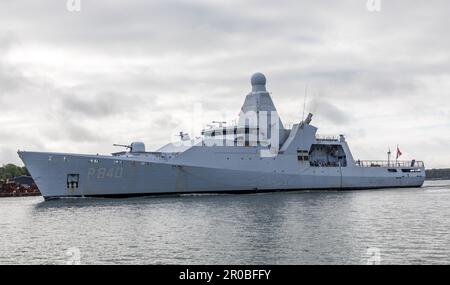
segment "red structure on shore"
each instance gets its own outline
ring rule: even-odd
[[[1,182],[0,180],[0,197],[10,197],[31,196],[37,196],[41,195],[36,185],[32,184],[30,187],[26,187],[15,182]]]

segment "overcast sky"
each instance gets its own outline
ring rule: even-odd
[[[381,0],[381,9],[368,9],[366,0],[330,1],[265,1],[221,0],[155,1],[81,0],[81,11],[68,11],[66,0],[0,0],[0,163],[20,163],[16,149],[89,153],[109,153],[117,150],[112,144],[142,140],[151,151],[174,139],[177,131],[199,132],[202,127],[213,120],[235,120],[246,95],[251,90],[249,80],[252,73],[259,71],[266,75],[268,89],[285,125],[297,123],[301,119],[305,85],[308,85],[307,110],[314,113],[313,123],[322,134],[345,134],[356,159],[386,159],[388,147],[393,151],[398,143],[403,153],[402,159],[423,159],[428,167],[450,167],[450,0],[419,1]],[[201,118],[193,118],[194,109],[203,110]]]

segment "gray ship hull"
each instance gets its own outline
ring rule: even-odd
[[[252,91],[247,94],[236,124],[229,126],[224,122],[212,122],[218,124],[202,130],[200,140],[191,140],[187,133],[180,132],[180,142],[167,144],[154,152],[147,152],[143,142],[134,142],[129,145],[115,145],[125,147],[128,151],[114,153],[110,156],[39,152],[19,152],[20,157],[31,174],[44,198],[91,196],[120,197],[144,195],[196,193],[240,193],[274,191],[332,189],[369,189],[393,187],[420,187],[426,178],[423,161],[390,161],[390,150],[387,161],[362,161],[354,159],[344,136],[322,136],[317,134],[317,128],[310,124],[313,116],[311,113],[303,120],[289,128],[284,127],[269,93],[265,88],[266,78],[262,73],[255,73],[251,79]],[[402,154],[397,147],[396,159]]]
[[[388,176],[386,169],[382,167],[373,168],[351,167],[323,167],[313,169],[309,167],[300,168],[293,171],[278,171],[268,168],[264,170],[246,169],[229,169],[222,167],[184,165],[162,162],[152,162],[127,159],[118,160],[113,156],[80,155],[36,152],[19,152],[20,156],[33,177],[42,195],[46,199],[65,197],[125,197],[155,195],[169,195],[195,193],[242,193],[305,190],[323,190],[372,189],[398,187],[419,187],[423,184],[425,176],[424,169],[413,173],[404,173],[400,170]],[[69,185],[68,179],[69,175],[78,175],[76,185]]]

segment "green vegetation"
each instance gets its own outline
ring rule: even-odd
[[[11,179],[11,178],[23,175],[29,175],[29,173],[25,167],[15,166],[17,165],[11,164],[7,164],[0,167],[0,181],[6,181],[7,179]]]
[[[429,179],[450,179],[450,168],[446,168],[448,169],[430,169],[426,170],[426,178]]]

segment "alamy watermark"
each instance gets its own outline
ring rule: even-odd
[[[367,0],[366,5],[367,10],[370,12],[380,12],[381,10],[381,1],[383,0]]]
[[[381,263],[381,251],[379,248],[375,247],[371,247],[366,250],[367,257],[367,265],[380,265]]]
[[[70,12],[80,12],[81,10],[81,0],[67,0],[66,5],[66,9]]]
[[[72,247],[68,249],[65,252],[66,257],[67,257],[65,265],[80,265],[81,263],[81,252],[79,248],[77,247]]]

